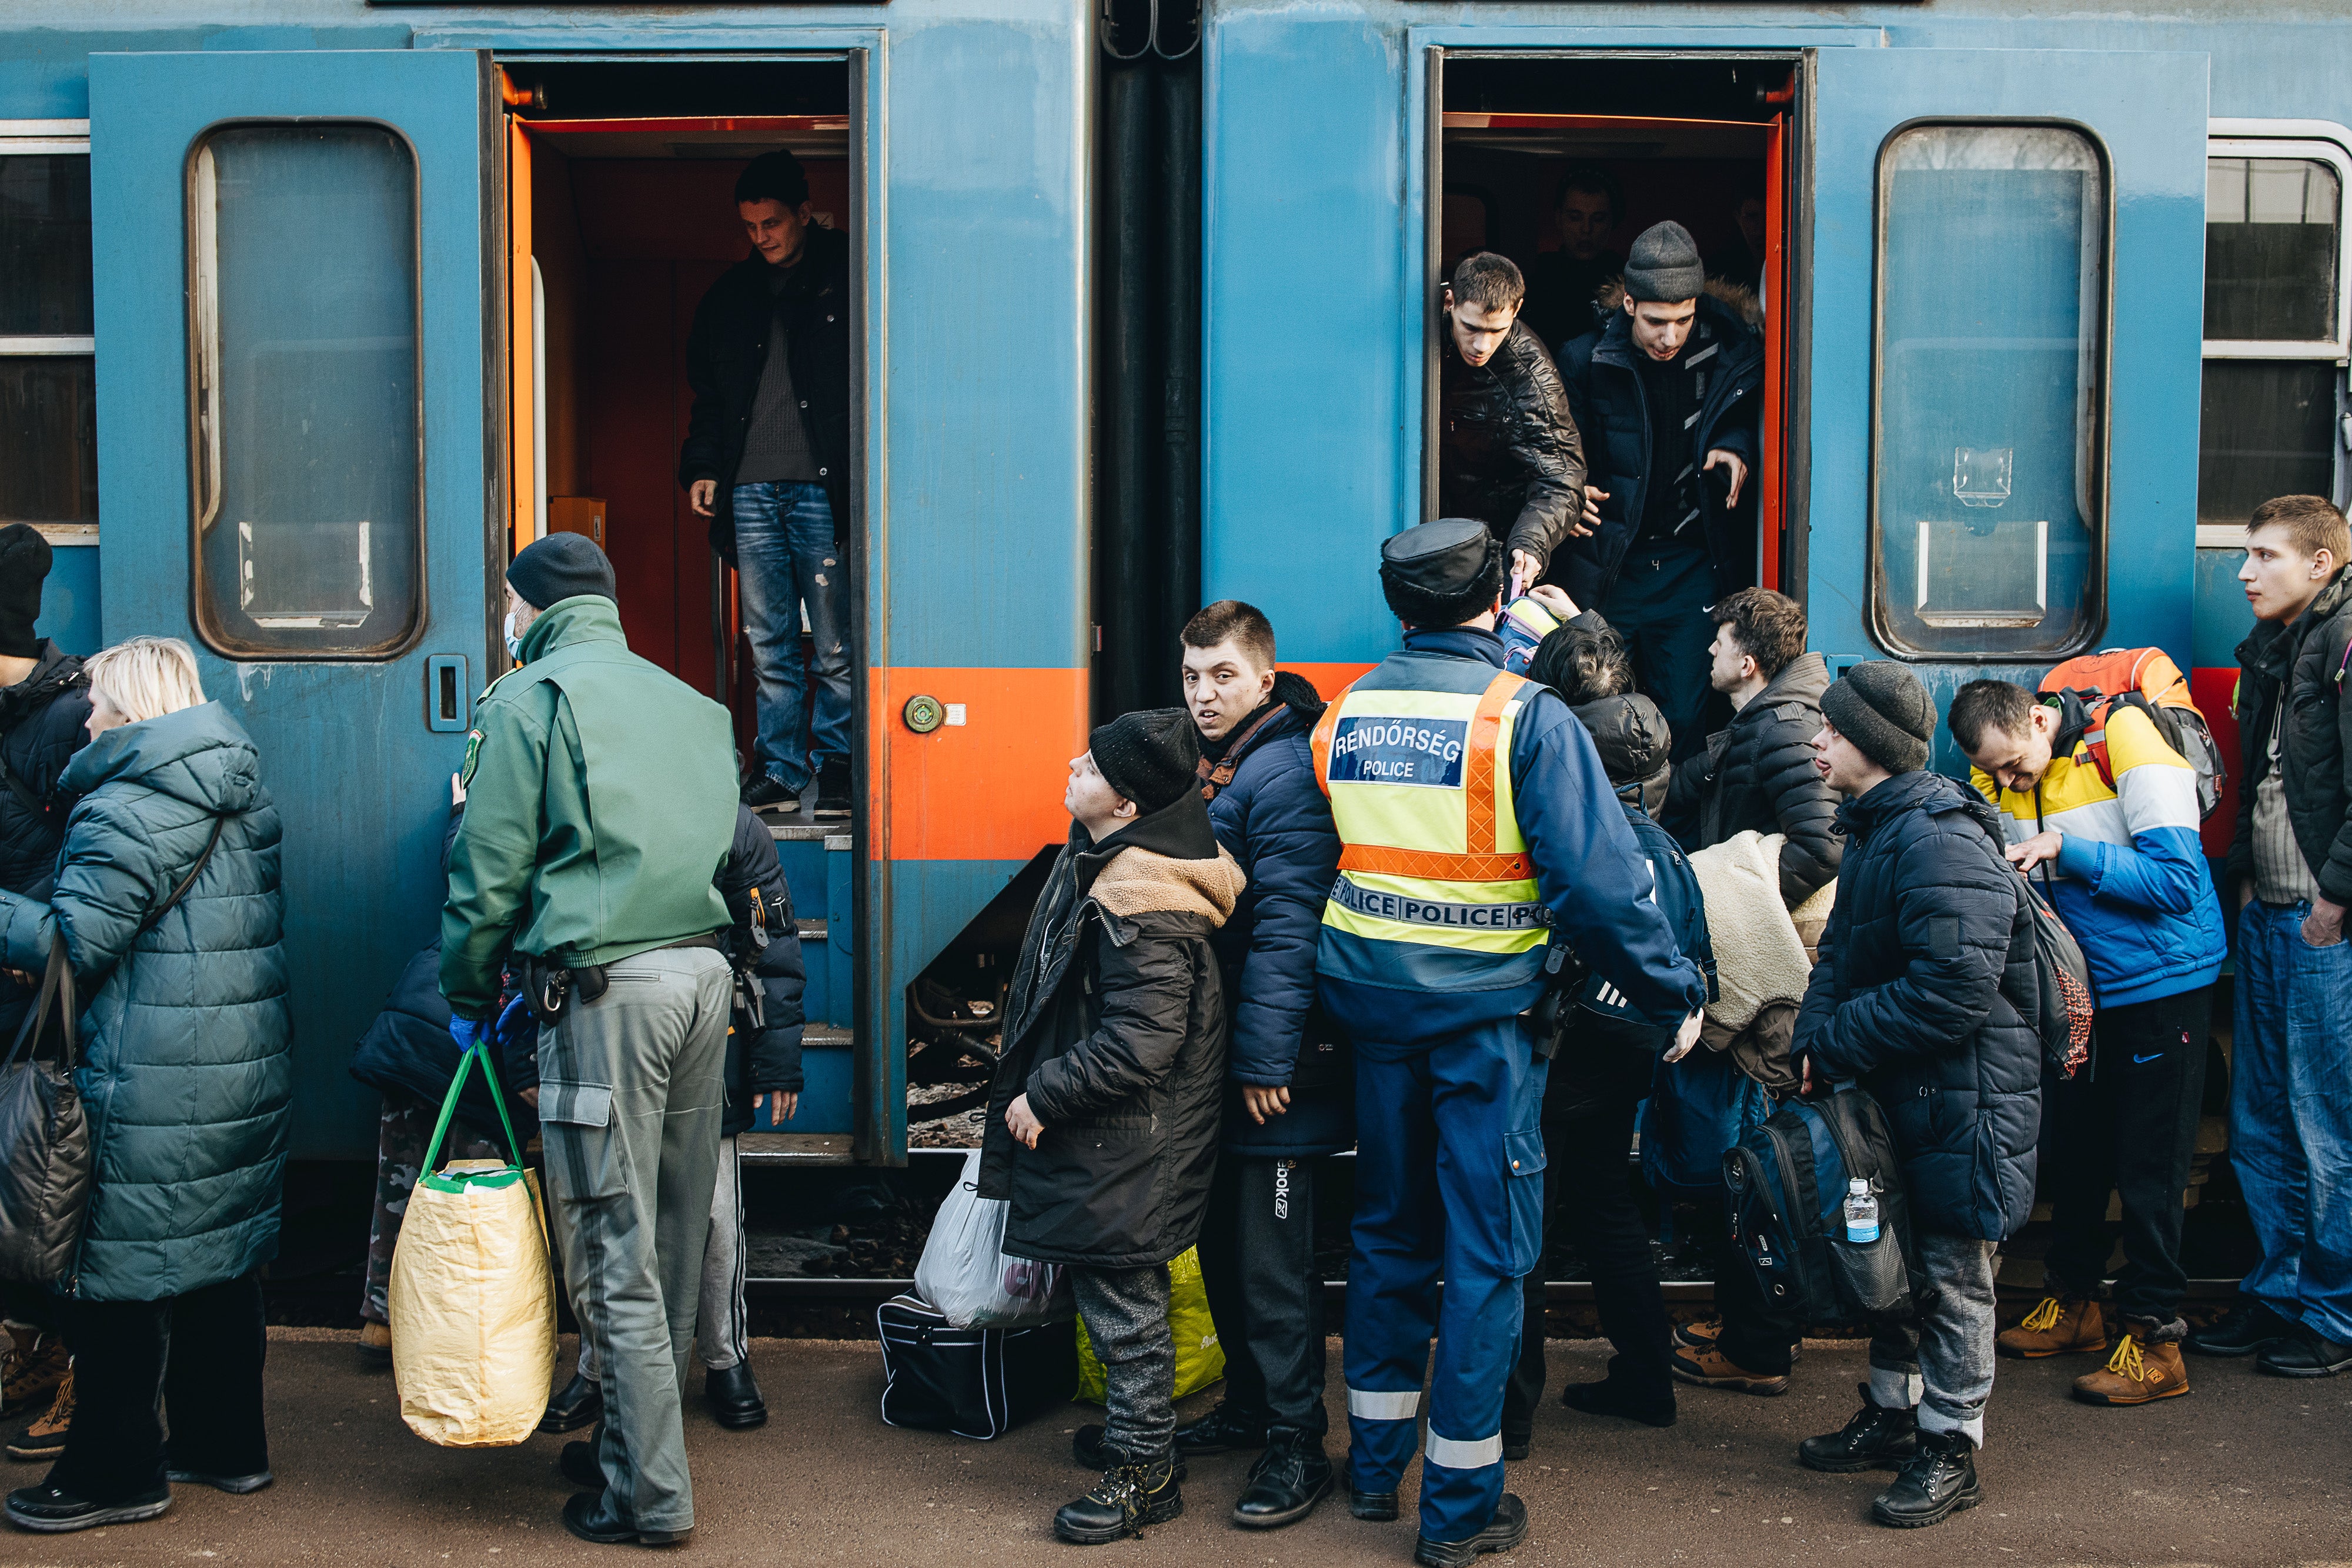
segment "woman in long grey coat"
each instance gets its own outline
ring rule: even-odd
[[[279,826],[248,735],[218,704],[205,700],[193,653],[178,640],[139,637],[90,659],[91,739],[66,770],[73,807],[47,903],[0,894],[0,964],[38,977],[61,943],[83,1005],[77,1083],[89,1118],[96,1178],[78,1249],[58,1288],[71,1301],[77,1402],[63,1452],[44,1483],[8,1494],[7,1518],[26,1530],[56,1531],[152,1518],[169,1507],[171,1482],[201,1482],[237,1493],[270,1481],[262,1416],[263,1312],[257,1269],[276,1254],[291,1085],[287,968],[281,945]],[[168,1451],[158,1411],[158,1389],[171,1415]]]

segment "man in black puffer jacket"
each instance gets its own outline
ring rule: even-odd
[[[1546,347],[1518,316],[1525,294],[1524,281],[1515,263],[1484,251],[1461,261],[1444,294],[1444,349],[1441,350],[1440,510],[1445,516],[1479,518],[1502,540],[1510,553],[1507,570],[1528,587],[1543,575],[1554,552],[1565,539],[1586,531],[1580,521],[1585,469],[1582,444],[1559,373]]]
[[[1227,1007],[1211,937],[1231,915],[1246,879],[1213,834],[1198,782],[1195,729],[1182,708],[1131,713],[1093,731],[1089,751],[1073,760],[1064,801],[1074,825],[1033,912],[1010,990],[979,1172],[979,1197],[1007,1200],[1004,1252],[1066,1267],[1081,1321],[1105,1370],[1107,1423],[1099,1438],[1073,1445],[1083,1462],[1101,1461],[1101,1479],[1055,1515],[1055,1536],[1072,1543],[1107,1543],[1175,1517],[1183,1509],[1173,1455],[1175,1349],[1171,1331],[1169,1262],[1198,1241],[1214,1169],[1226,1055]]]
[[[51,548],[34,525],[18,523],[0,528],[0,889],[46,901],[71,801],[55,796],[65,765],[88,739],[84,727],[91,710],[80,662],[34,632],[52,556]]]
[[[1849,841],[1835,904],[1801,1011],[1792,1049],[1808,1094],[1857,1081],[1884,1108],[1902,1166],[1916,1244],[1916,1264],[1931,1292],[1916,1323],[1882,1331],[1873,1343],[1864,1406],[1841,1432],[1806,1440],[1799,1456],[1809,1468],[1844,1473],[1900,1458],[1898,1479],[1873,1502],[1873,1517],[1893,1527],[1929,1525],[1981,1500],[1974,1460],[1995,1371],[1994,1259],[1998,1244],[2026,1222],[2033,1198],[2042,1071],[2035,939],[2022,881],[2002,854],[2000,818],[1979,795],[1925,768],[1937,716],[1924,687],[1905,665],[1878,660],[1855,666],[1823,694],[1824,724],[1816,743],[1825,780],[1847,799],[1837,818]]]

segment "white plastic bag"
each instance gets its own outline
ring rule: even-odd
[[[915,1273],[916,1291],[958,1329],[1024,1327],[1064,1321],[1075,1316],[1074,1296],[1060,1267],[1005,1255],[1003,1247],[1008,1203],[978,1196],[980,1150],[970,1150],[958,1183],[946,1197],[935,1218]]]

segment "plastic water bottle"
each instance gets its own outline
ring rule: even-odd
[[[1877,1201],[1866,1179],[1852,1178],[1849,1185],[1849,1193],[1843,1206],[1847,1241],[1855,1245],[1875,1242],[1879,1235],[1879,1213]]]

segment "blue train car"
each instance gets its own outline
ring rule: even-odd
[[[1465,246],[1538,260],[1559,246],[1555,192],[1570,164],[1601,168],[1622,194],[1613,243],[1671,215],[1745,271],[1769,353],[1755,577],[1803,597],[1831,661],[1911,659],[1938,689],[2120,643],[2164,645],[2226,736],[2230,651],[2247,626],[2231,547],[2254,501],[2287,490],[2345,496],[2352,31],[2326,5],[2106,6],[2053,20],[2027,4],[1623,5],[1266,0],[1182,7],[945,0],[750,6],[240,0],[228,22],[191,0],[21,0],[0,18],[0,518],[40,522],[61,546],[45,629],[80,650],[137,632],[185,636],[261,743],[285,815],[297,960],[300,1156],[364,1155],[373,1104],[342,1065],[404,958],[432,933],[439,835],[474,693],[503,665],[495,589],[510,550],[553,528],[591,532],[616,559],[633,646],[749,711],[733,591],[674,483],[684,329],[702,287],[744,252],[727,190],[750,155],[791,146],[855,257],[857,816],[846,826],[781,822],[813,967],[810,1092],[768,1156],[894,1163],[907,1151],[907,1047],[915,980],[980,925],[1017,926],[1016,873],[1061,835],[1059,775],[1095,712],[1167,689],[1171,618],[1206,597],[1247,597],[1276,619],[1286,662],[1331,687],[1377,659],[1393,635],[1370,570],[1378,541],[1433,507],[1437,279]],[[1137,444],[1159,443],[1152,528],[1133,522]],[[1137,397],[1130,363],[1154,331],[1161,395]],[[1124,136],[1156,115],[1159,158],[1146,171]],[[1136,235],[1158,223],[1164,260],[1131,267]]]

